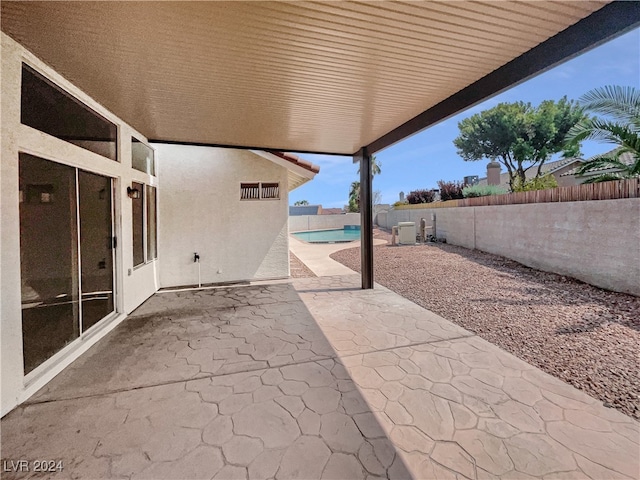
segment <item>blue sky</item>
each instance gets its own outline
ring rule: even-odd
[[[486,176],[486,161],[466,162],[459,157],[452,141],[459,133],[457,125],[459,121],[475,113],[491,108],[501,102],[527,101],[535,105],[546,99],[557,100],[566,95],[569,99],[576,99],[592,88],[613,84],[634,86],[640,89],[640,29],[636,29],[511,89],[376,154],[382,165],[382,173],[374,179],[373,189],[381,191],[383,203],[392,203],[398,200],[398,193],[424,188],[435,188],[438,180],[459,180],[468,175]],[[347,202],[350,183],[359,180],[356,167],[350,157],[300,154],[305,158],[320,166],[321,170],[314,180],[291,192],[289,197],[290,203],[304,199],[313,204],[322,204],[325,208],[343,207]],[[609,150],[609,145],[585,141],[581,150],[586,157]]]

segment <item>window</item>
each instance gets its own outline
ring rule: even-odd
[[[135,138],[132,137],[132,143],[131,147],[132,153],[132,168],[149,174],[155,176],[155,167],[154,150],[150,147]]]
[[[147,261],[155,260],[157,257],[157,213],[156,192],[156,188],[151,186],[147,186],[147,206],[146,210],[147,214],[147,219],[146,223],[147,229]]]
[[[256,182],[254,183],[241,183],[241,189],[240,200],[246,200],[275,199],[279,199],[279,183],[262,183]]]
[[[135,182],[133,182],[131,188],[133,237],[133,263],[134,267],[138,266],[157,259],[157,191],[156,187]]]
[[[115,124],[109,121],[51,82],[24,63],[22,69],[21,102],[21,123],[56,137],[113,160],[117,160],[117,128]]]
[[[132,222],[133,244],[133,267],[143,264],[145,262],[144,241],[144,227],[145,223],[144,216],[144,194],[145,192],[144,185],[133,181],[131,189],[140,193],[132,196]]]

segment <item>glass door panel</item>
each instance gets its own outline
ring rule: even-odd
[[[80,335],[79,328],[79,306],[78,297],[79,287],[77,211],[76,204],[76,169],[26,154],[19,154],[20,221],[20,249],[23,345],[25,374],[31,371]]]
[[[80,247],[82,319],[82,328],[83,332],[114,311],[114,276],[112,208],[112,187],[110,178],[79,170],[78,177],[80,232]]]

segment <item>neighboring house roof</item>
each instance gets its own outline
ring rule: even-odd
[[[339,208],[323,208],[320,214],[323,215],[331,215],[340,214],[344,213],[343,209]]]
[[[317,215],[321,214],[322,209],[322,205],[298,205],[294,206],[289,206],[289,216],[313,215]]]
[[[608,173],[614,173],[619,171],[619,169],[605,166],[593,169],[580,176],[583,177],[592,176],[597,174]],[[619,156],[618,160],[622,163],[629,165],[633,164],[635,160],[633,153],[629,152],[625,152]],[[577,173],[578,167],[576,167],[560,175],[563,176],[576,175]],[[616,150],[613,150],[604,154],[608,154],[613,152]]]
[[[264,150],[250,150],[255,154],[260,156],[287,169],[288,171],[288,190],[290,191],[313,179],[320,171],[320,167],[291,153],[279,151]]]
[[[551,174],[574,163],[583,163],[585,160],[581,158],[573,157],[544,163],[541,170],[541,174]],[[525,174],[527,179],[534,178],[537,172],[538,166],[536,165],[528,169]],[[509,185],[509,176],[508,172],[502,172],[500,176],[500,185]],[[487,177],[481,177],[478,182],[479,185],[487,185]]]

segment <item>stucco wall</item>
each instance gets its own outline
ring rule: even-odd
[[[448,243],[481,250],[510,258],[530,267],[569,276],[603,288],[640,296],[640,198],[630,199],[476,207],[399,210],[389,211],[386,216],[378,216],[378,221],[381,226],[389,228],[401,221],[414,221],[418,225],[421,217],[427,219],[427,225],[431,225],[431,212],[436,214],[436,233],[439,238],[445,238]]]
[[[580,163],[575,162],[560,169],[553,173],[555,177],[559,187],[579,185],[584,182],[584,178],[579,178],[574,175],[564,176],[561,175],[565,173],[576,168]]]
[[[289,217],[289,228],[291,232],[313,230],[317,230],[338,228],[342,228],[346,225],[360,225],[360,213],[346,213],[348,214],[332,215],[307,215],[293,216]]]
[[[156,291],[156,261],[132,269],[132,221],[131,202],[126,193],[126,186],[135,181],[156,185],[156,179],[131,168],[131,136],[144,140],[145,137],[104,108],[50,68],[12,39],[1,33],[1,81],[2,85],[0,189],[0,283],[0,341],[1,411],[3,415],[30,396],[121,321],[130,312]],[[119,240],[116,252],[116,315],[105,321],[86,337],[73,342],[25,378],[23,371],[21,296],[19,191],[18,178],[18,152],[25,153],[114,178],[117,193],[115,200],[115,233]],[[119,127],[118,163],[80,147],[51,136],[20,123],[20,91],[22,62],[26,63]]]
[[[200,255],[201,280],[203,284],[242,280],[285,277],[289,276],[288,247],[288,203],[287,170],[249,151],[219,148],[155,144],[158,163],[158,177],[162,187],[159,191],[159,279],[161,287],[192,285],[198,283],[198,271],[193,259],[195,251]],[[240,182],[280,182],[280,200],[240,200]]]

